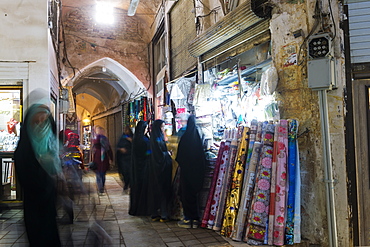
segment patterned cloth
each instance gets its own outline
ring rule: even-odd
[[[271,170],[272,166],[273,145],[274,141],[274,133],[275,127],[272,123],[266,124],[266,131],[263,137],[263,146],[256,179],[256,185],[254,189],[254,197],[251,206],[249,221],[246,230],[246,235],[244,240],[251,244],[263,244],[265,240],[269,209],[270,195]]]
[[[209,192],[206,205],[204,211],[202,219],[201,227],[207,227],[207,224],[209,219],[211,208],[211,206],[215,190],[217,180],[219,172],[223,154],[225,147],[225,142],[221,142],[214,170],[213,175],[212,181],[211,183]]]
[[[211,207],[208,221],[207,228],[212,229],[214,225],[215,221],[215,219],[219,204],[220,196],[221,191],[223,182],[226,172],[227,166],[229,162],[229,156],[231,140],[226,140],[225,145],[222,156],[222,160],[220,165],[218,177],[216,181],[216,184],[214,193],[213,198],[211,203]]]
[[[249,197],[247,197],[247,190],[249,186],[248,179],[248,173],[251,160],[253,153],[253,149],[256,137],[257,129],[257,120],[253,120],[251,123],[250,130],[250,137],[247,156],[243,181],[243,185],[238,213],[233,231],[231,235],[231,238],[236,241],[241,241],[247,215],[246,205],[248,200],[249,200]],[[254,153],[254,160],[258,159],[258,157],[256,157],[256,153]]]
[[[277,159],[276,182],[276,187],[275,208],[274,223],[273,238],[273,244],[278,246],[284,245],[285,216],[286,206],[286,198],[287,190],[286,186],[287,182],[287,168],[288,146],[288,124],[287,120],[280,120],[280,124],[277,135],[278,137],[278,148]]]
[[[222,229],[221,230],[221,234],[225,236],[230,237],[231,234],[234,228],[236,218],[238,211],[244,175],[244,169],[246,160],[247,150],[249,139],[249,130],[248,126],[243,128],[242,136],[239,143],[238,148],[236,159],[234,172],[232,178],[231,184],[230,193],[227,199],[225,213],[223,221]]]
[[[285,244],[292,245],[294,244],[294,215],[295,201],[296,179],[297,151],[297,147],[296,142],[297,136],[298,122],[295,120],[289,120],[288,141],[288,173],[289,187],[287,199],[287,212],[286,227],[285,240]]]
[[[269,212],[268,227],[268,231],[267,236],[269,246],[270,245],[272,245],[273,241],[274,221],[275,215],[275,208],[276,188],[276,168],[277,164],[278,144],[278,135],[280,124],[278,123],[276,124],[275,125],[275,133],[274,137],[273,154],[272,162],[271,175],[271,180],[270,199]]]
[[[231,141],[230,148],[230,157],[229,162],[226,169],[225,176],[222,186],[220,195],[219,206],[216,214],[215,223],[212,229],[217,231],[221,230],[222,223],[225,207],[226,199],[229,193],[229,190],[231,182],[231,177],[233,173],[235,166],[235,162],[237,151],[237,142],[238,138],[236,138]]]

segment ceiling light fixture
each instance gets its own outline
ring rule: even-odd
[[[96,4],[96,18],[97,22],[105,24],[113,24],[114,21],[113,10],[114,9],[112,3],[103,1],[97,1]]]
[[[136,10],[140,0],[131,0],[130,5],[128,11],[128,16],[134,16],[136,12]]]

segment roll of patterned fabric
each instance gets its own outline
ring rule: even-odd
[[[231,178],[235,167],[235,163],[237,152],[238,141],[238,137],[237,133],[232,140],[231,142],[230,149],[230,156],[229,163],[226,170],[225,176],[221,190],[220,197],[219,206],[216,214],[215,223],[215,224],[212,229],[217,231],[221,230],[222,223],[225,209],[226,199],[227,198],[229,194],[229,190],[231,182]]]
[[[266,235],[270,197],[271,177],[272,160],[273,152],[274,134],[275,128],[274,124],[270,123],[266,125],[266,131],[263,137],[263,144],[262,151],[257,173],[256,180],[252,202],[251,204],[249,217],[248,222],[246,229],[246,234],[243,240],[250,244],[255,245],[259,245],[267,243]]]
[[[274,227],[272,236],[274,245],[284,245],[285,220],[286,208],[286,196],[287,190],[286,186],[287,182],[287,168],[288,146],[288,124],[287,120],[280,120],[280,125],[277,132],[278,140],[277,168],[276,171],[276,187],[274,221],[273,220]]]
[[[249,140],[249,127],[244,127],[238,146],[234,172],[233,173],[231,183],[230,192],[226,202],[225,212],[222,225],[221,234],[227,237],[230,237],[232,232],[234,228],[236,218],[238,211],[244,175],[244,170]]]
[[[273,241],[274,220],[275,214],[275,207],[276,187],[276,169],[277,163],[278,145],[278,135],[280,124],[281,123],[277,123],[275,126],[274,144],[273,147],[272,167],[271,170],[271,182],[270,197],[269,214],[267,236],[269,245],[272,245]]]
[[[201,227],[207,227],[208,221],[210,215],[211,207],[215,189],[218,176],[220,167],[222,160],[223,153],[225,148],[225,141],[221,142],[214,170],[213,175],[212,181],[211,183],[209,192],[206,205],[205,208],[202,219]]]
[[[288,130],[288,165],[287,167],[289,176],[288,177],[288,183],[289,185],[287,199],[287,216],[286,221],[285,240],[285,244],[292,245],[294,244],[294,217],[295,199],[296,179],[297,149],[297,143],[296,145],[297,138],[298,122],[295,120],[289,120],[288,125],[289,123]]]
[[[244,176],[243,181],[243,185],[238,213],[233,231],[230,237],[234,240],[237,241],[241,241],[246,219],[247,213],[248,213],[246,209],[247,198],[247,189],[249,186],[248,172],[253,152],[253,149],[256,137],[257,129],[257,124],[258,124],[257,120],[253,120],[251,123],[250,130],[250,135],[248,147],[247,160],[246,160]]]
[[[211,204],[210,212],[208,221],[207,228],[212,229],[214,225],[216,215],[219,203],[220,195],[223,182],[226,173],[226,169],[229,162],[229,158],[230,146],[231,142],[230,140],[226,140],[224,149],[222,155],[222,159],[219,170],[218,177],[217,177],[215,189],[213,197]]]

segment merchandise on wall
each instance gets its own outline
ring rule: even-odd
[[[134,100],[123,105],[123,124],[124,126],[129,125],[133,130],[136,126],[137,122],[141,120],[145,121],[149,121],[154,120],[154,116],[153,103],[152,99],[147,97],[141,97],[139,98]]]

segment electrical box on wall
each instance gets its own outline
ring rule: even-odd
[[[335,60],[332,53],[332,44],[330,35],[327,33],[319,33],[321,34],[312,35],[308,40],[308,87],[314,90],[330,90],[336,87],[335,68]]]
[[[336,82],[335,73],[335,63],[334,59],[329,57],[319,59],[311,60],[308,61],[308,87],[314,90],[330,90],[336,87],[335,80]]]

